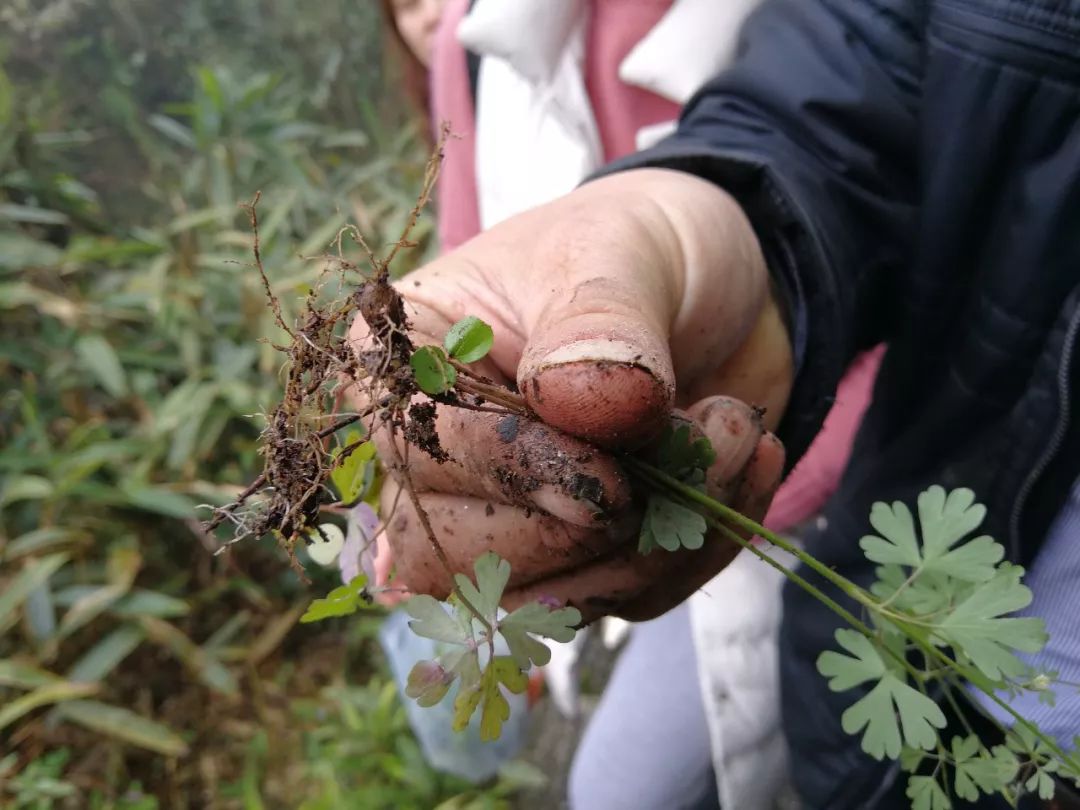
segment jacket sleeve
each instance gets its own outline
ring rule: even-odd
[[[918,118],[922,24],[919,0],[769,0],[746,22],[735,63],[701,90],[685,107],[677,133],[657,146],[612,165],[604,171],[653,166],[685,170],[715,182],[737,197],[757,231],[779,295],[787,305],[798,370],[795,388],[780,430],[794,464],[821,426],[843,372],[857,352],[890,337],[889,307],[913,241],[918,172]]]

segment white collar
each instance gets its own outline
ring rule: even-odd
[[[630,52],[620,65],[619,76],[626,83],[646,89],[680,104],[685,103],[693,92],[732,59],[738,31],[743,21],[760,0],[674,0],[670,9]],[[462,45],[473,52],[505,60],[527,80],[544,86],[553,80],[561,61],[568,56],[581,66],[580,45],[584,38],[575,35],[583,31],[589,0],[477,0],[458,26],[457,35]]]
[[[457,28],[458,41],[467,49],[484,56],[493,56],[506,61],[527,80],[539,84],[545,84],[551,81],[567,51],[576,30],[584,24],[587,0],[477,0]]]

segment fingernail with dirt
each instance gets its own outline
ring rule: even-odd
[[[560,347],[546,355],[522,383],[521,387],[528,404],[544,421],[569,433],[608,447],[627,447],[639,445],[655,436],[662,428],[673,399],[673,392],[647,364],[640,350],[626,342],[602,339],[577,341]]]
[[[530,494],[530,499],[537,508],[559,519],[578,526],[587,527],[594,526],[603,521],[605,514],[603,508],[596,502],[574,497],[566,491],[564,487],[545,483]]]

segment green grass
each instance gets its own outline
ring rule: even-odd
[[[281,357],[268,342],[277,335],[260,280],[250,265],[251,234],[240,204],[259,192],[263,262],[287,314],[318,277],[341,225],[353,221],[376,246],[397,234],[420,186],[425,147],[384,76],[374,4],[285,0],[135,4],[113,0],[96,4],[12,5],[0,39],[0,515],[0,807],[185,807],[500,807],[525,773],[477,791],[424,765],[367,622],[302,627],[296,622],[309,601],[335,585],[332,574],[316,571],[309,590],[271,541],[245,543],[214,557],[229,532],[207,537],[198,526],[199,504],[225,502],[259,470],[260,413],[280,394]],[[415,232],[422,246],[403,259],[402,272],[431,250],[431,221]]]

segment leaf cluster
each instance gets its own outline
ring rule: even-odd
[[[581,614],[573,607],[552,609],[538,602],[524,605],[507,615],[498,607],[511,574],[509,564],[489,551],[474,563],[474,580],[458,573],[456,580],[460,592],[488,625],[483,627],[475,614],[454,596],[447,607],[428,595],[415,596],[406,602],[405,609],[412,618],[409,626],[419,635],[446,644],[450,649],[436,660],[418,662],[409,674],[406,694],[426,707],[442,701],[455,681],[459,685],[454,702],[454,729],[463,730],[476,711],[481,710],[480,731],[482,739],[491,740],[499,736],[503,724],[509,716],[509,706],[502,689],[518,694],[526,689],[528,668],[546,664],[550,659],[550,650],[539,638],[565,642],[573,639]],[[497,653],[497,637],[505,644],[508,654]]]
[[[457,371],[451,363],[451,359],[465,364],[477,362],[488,354],[493,344],[493,330],[489,325],[474,316],[468,316],[454,324],[448,331],[444,339],[443,347],[429,346],[420,347],[413,353],[410,362],[417,384],[422,391],[433,396],[448,393],[457,382]]]
[[[993,693],[1014,693],[1030,688],[1052,702],[1051,677],[1033,671],[1021,655],[1039,652],[1048,638],[1041,618],[1010,615],[1030,605],[1032,593],[1022,582],[1023,568],[1004,561],[1004,548],[987,535],[974,535],[987,513],[969,489],[947,491],[935,485],[917,498],[917,517],[901,502],[874,504],[869,521],[877,533],[863,537],[860,544],[867,558],[879,564],[876,581],[861,599],[874,621],[873,630],[838,629],[835,639],[843,652],[828,650],[819,655],[818,668],[835,692],[860,689],[862,694],[841,716],[844,731],[861,736],[862,749],[873,757],[898,759],[912,775],[907,788],[914,810],[950,810],[954,796],[973,802],[981,794],[999,793],[1014,798],[1025,790],[1048,798],[1053,792],[1053,776],[1064,768],[1075,779],[1080,779],[1080,767],[1073,772],[1025,723],[1018,722],[1003,745],[988,748],[975,735],[954,739],[947,748],[937,733],[947,725],[945,716],[931,695],[958,696],[953,705],[962,714],[966,682]],[[919,767],[928,758],[937,764],[928,774]]]

